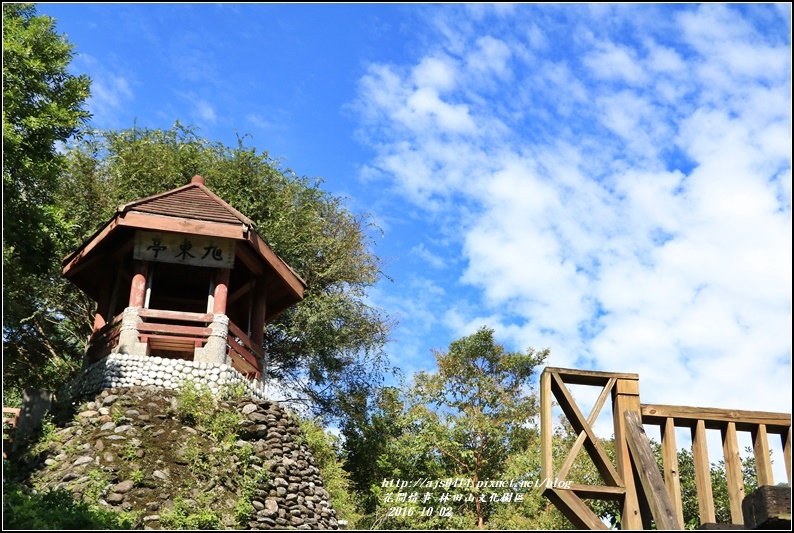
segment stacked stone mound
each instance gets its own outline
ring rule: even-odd
[[[44,451],[23,458],[30,473],[26,484],[37,490],[68,489],[78,499],[89,499],[108,508],[140,515],[138,527],[161,529],[163,516],[183,504],[196,509],[206,508],[217,512],[226,528],[271,529],[338,529],[338,523],[330,499],[310,451],[302,440],[297,418],[274,402],[249,397],[220,402],[220,409],[235,409],[244,417],[237,430],[239,438],[230,451],[198,429],[182,423],[176,415],[177,400],[173,391],[155,387],[109,388],[79,404],[71,420],[54,429]],[[253,509],[247,520],[241,524],[235,508],[242,494],[241,480],[246,468],[248,473],[267,471],[267,480],[255,489],[250,502]],[[196,468],[196,450],[203,450],[202,467]],[[249,444],[254,456],[248,458],[243,451]]]
[[[250,529],[337,529],[338,525],[328,492],[324,488],[319,469],[315,466],[313,458],[305,444],[300,443],[301,432],[295,419],[280,408],[277,403],[265,400],[242,399],[236,402],[236,406],[247,418],[240,437],[251,442],[256,455],[264,458],[269,465],[270,475],[269,486],[257,492],[257,498],[251,502],[257,510],[257,519],[248,523]]]

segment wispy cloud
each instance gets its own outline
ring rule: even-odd
[[[125,110],[135,98],[131,84],[126,75],[119,71],[112,71],[106,66],[101,64],[94,58],[86,54],[76,56],[72,67],[75,71],[88,74],[91,79],[91,96],[88,102],[88,107],[93,116],[92,122],[96,127],[109,128],[119,127],[119,121],[123,115]]]
[[[447,278],[478,291],[466,302],[434,302],[445,307],[443,326],[462,336],[486,322],[518,346],[552,347],[552,364],[638,372],[651,401],[779,410],[792,399],[789,375],[791,348],[791,183],[790,22],[769,5],[760,18],[737,5],[615,8],[600,12],[516,5],[507,19],[496,12],[445,7],[430,18],[434,45],[407,64],[374,64],[360,81],[358,106],[363,138],[377,153],[365,171],[371,179],[383,180],[439,224],[444,235],[457,235],[449,250],[461,250],[462,266],[446,265]],[[669,15],[663,32],[656,20],[659,8]],[[741,398],[725,398],[723,390],[743,389]],[[414,254],[428,249],[417,241]],[[499,25],[498,39],[488,29]]]

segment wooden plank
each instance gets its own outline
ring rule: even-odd
[[[145,334],[140,336],[142,342],[147,342],[154,341],[161,345],[170,343],[176,345],[189,344],[199,348],[207,340],[206,338],[202,339],[191,336],[187,337],[166,335],[151,335]]]
[[[786,413],[695,407],[645,404],[641,405],[643,422],[659,425],[663,424],[666,418],[674,418],[676,426],[693,428],[699,420],[704,420],[707,429],[724,429],[729,422],[735,422],[737,431],[752,431],[756,425],[763,424],[767,426],[767,432],[783,434],[791,427],[791,415]]]
[[[664,473],[665,477],[665,485],[679,524],[684,524],[679,472],[675,431],[675,427],[672,419],[666,419],[665,424],[660,428],[661,432],[661,441]]]
[[[246,294],[253,289],[254,285],[254,280],[251,280],[240,287],[232,294],[228,296],[227,305],[230,305],[242,296]]]
[[[228,269],[234,266],[236,240],[219,238],[215,236],[198,235],[160,231],[156,232],[141,230],[135,232],[133,259],[155,262],[160,262],[185,265],[195,267]]]
[[[623,385],[620,379],[613,390],[613,404],[612,408],[614,429],[615,452],[617,463],[617,471],[622,479],[626,492],[621,507],[621,529],[642,529],[643,525],[639,499],[635,482],[630,452],[627,441],[627,430],[624,412],[640,412],[639,391],[633,392],[634,388]]]
[[[788,483],[791,487],[792,479],[791,450],[791,440],[792,434],[790,426],[789,429],[785,434],[781,434],[781,438],[783,450],[784,460],[786,466]]]
[[[553,466],[553,446],[552,437],[553,433],[552,426],[552,402],[551,379],[551,371],[547,368],[541,373],[540,380],[540,413],[541,435],[541,479],[554,479]]]
[[[578,496],[569,490],[561,489],[545,489],[544,494],[572,523],[577,529],[594,530],[606,530],[608,528]]]
[[[247,240],[258,253],[280,277],[286,283],[290,290],[299,301],[303,299],[306,285],[304,280],[266,244],[264,240],[254,231],[247,231]]]
[[[569,489],[583,499],[594,499],[620,501],[625,494],[625,488],[621,487],[584,485],[574,484],[570,484]]]
[[[97,330],[92,333],[92,338],[101,336],[111,330],[120,326],[123,319],[123,312],[115,317],[109,322]]]
[[[230,321],[229,326],[229,330],[230,334],[236,337],[243,342],[244,346],[257,357],[264,358],[264,352],[262,347],[255,345],[252,341],[237,325]]]
[[[580,432],[584,431],[588,435],[584,445],[606,485],[613,486],[622,486],[621,477],[615,469],[592,429],[580,411],[569,391],[558,375],[552,373],[551,387],[562,409],[575,431]]]
[[[620,379],[638,380],[640,375],[633,373],[622,373],[595,371],[591,371],[551,367],[545,367],[550,372],[556,374],[562,378],[563,382],[570,384],[582,385],[605,386],[611,378]]]
[[[212,329],[207,327],[189,326],[143,322],[138,324],[137,329],[139,333],[164,334],[169,334],[183,336],[189,336],[205,338],[212,333]]]
[[[767,432],[765,424],[760,424],[751,432],[753,443],[753,449],[756,465],[756,470],[758,481],[758,486],[774,485],[772,466]]]
[[[746,529],[780,529],[791,530],[791,486],[763,486],[757,488],[752,494],[747,496],[743,501],[744,523]]]
[[[228,352],[232,359],[233,366],[239,370],[241,368],[246,370],[241,373],[247,374],[256,373],[261,373],[261,368],[259,363],[257,360],[253,359],[251,355],[243,351],[242,348],[234,343],[228,343],[229,352]]]
[[[576,440],[570,450],[569,450],[565,460],[556,476],[558,479],[566,479],[570,470],[572,467],[581,448],[587,439],[587,435],[585,431],[580,431]]]
[[[604,386],[589,415],[587,419],[588,426],[592,427],[596,420],[606,400],[609,396],[613,387],[616,382],[616,378],[612,377]],[[580,432],[574,444],[571,448],[565,462],[562,466],[557,476],[561,479],[566,479],[569,471],[573,465],[580,449],[585,442],[586,436],[586,432]]]
[[[244,228],[242,222],[238,225],[182,218],[132,212],[122,213],[118,221],[118,225],[157,231],[163,231],[241,240],[245,238]]]
[[[692,444],[698,501],[700,521],[701,524],[716,522],[710,471],[710,465],[708,457],[708,451],[704,421],[699,420],[692,430]]]
[[[725,430],[722,430],[723,452],[730,508],[731,512],[731,520],[733,524],[743,524],[742,501],[745,495],[744,484],[735,423],[730,422]]]
[[[72,276],[81,268],[77,268],[77,264],[81,262],[81,267],[85,267],[82,263],[83,259],[100,243],[112,232],[118,227],[118,222],[115,218],[110,221],[102,228],[95,233],[89,240],[85,242],[83,246],[63,259],[62,262],[63,267],[62,271],[62,275],[67,278]]]
[[[154,309],[142,308],[138,310],[138,315],[143,318],[151,318],[169,320],[177,320],[201,323],[209,323],[213,321],[214,317],[212,313],[200,313]]]
[[[648,438],[643,428],[639,412],[625,411],[624,416],[626,420],[627,440],[641,483],[642,488],[657,528],[663,530],[679,530],[683,529],[677,518],[676,514],[667,492]]]

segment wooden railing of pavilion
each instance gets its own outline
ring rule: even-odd
[[[148,345],[149,350],[158,350],[187,353],[205,345],[212,331],[209,325],[213,320],[213,314],[162,310],[142,308],[138,310],[138,315],[142,320],[137,327],[140,342]],[[230,322],[227,340],[227,352],[234,368],[247,377],[258,379],[262,376],[264,355],[262,348],[258,346],[234,323]],[[119,315],[91,336],[87,350],[88,364],[94,363],[111,353],[118,346],[123,314]]]
[[[119,314],[101,328],[92,334],[88,342],[86,353],[87,363],[92,364],[100,360],[112,352],[118,345],[119,339],[118,339],[121,329],[123,314]]]
[[[683,529],[683,515],[675,436],[675,427],[690,427],[701,525],[716,522],[705,430],[720,430],[722,438],[732,524],[743,524],[742,503],[744,488],[737,436],[737,432],[749,432],[752,438],[758,486],[774,485],[768,439],[770,433],[780,435],[789,484],[791,484],[791,415],[782,413],[640,404],[638,374],[585,371],[549,367],[544,370],[540,378],[542,455],[541,476],[544,480],[565,480],[583,446],[604,481],[602,486],[556,484],[543,492],[578,529],[608,529],[583,499],[614,500],[620,502],[621,529],[650,529],[654,521],[658,529]],[[552,436],[552,407],[554,399],[578,436],[559,469],[555,471]],[[592,428],[606,401],[611,395],[616,461],[614,465]],[[601,390],[587,418],[579,409],[567,385],[601,386]],[[659,472],[642,425],[651,425],[660,427],[664,480]]]

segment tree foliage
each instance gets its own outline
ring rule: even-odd
[[[510,352],[494,340],[494,331],[484,327],[473,334],[451,343],[448,351],[436,351],[437,373],[419,372],[410,387],[382,389],[367,409],[360,406],[366,398],[350,399],[359,404],[357,417],[351,418],[342,429],[348,454],[346,464],[368,518],[363,523],[375,528],[404,529],[464,529],[508,524],[511,510],[526,508],[523,503],[505,502],[505,493],[514,493],[513,488],[487,486],[488,481],[530,482],[539,476],[539,434],[536,426],[537,402],[532,383],[537,367],[543,363],[549,351]],[[537,489],[519,490],[529,515],[520,525],[537,526],[539,516],[549,510]],[[462,480],[454,486],[425,486],[426,481]],[[536,465],[527,470],[527,458],[534,456]],[[394,485],[400,481],[410,483],[406,488]]]
[[[526,354],[508,351],[494,340],[493,330],[483,327],[474,334],[451,343],[448,352],[436,352],[438,372],[434,374],[421,372],[416,376],[413,394],[416,400],[414,407],[415,415],[424,432],[432,441],[441,459],[455,475],[471,478],[475,487],[474,504],[478,527],[482,528],[493,507],[480,501],[477,485],[479,480],[500,479],[506,459],[511,452],[525,448],[537,432],[529,423],[537,413],[536,396],[526,392],[537,367],[542,364],[548,354],[548,350],[537,352],[530,348]]]
[[[269,356],[269,375],[282,381],[319,414],[340,415],[338,399],[356,390],[370,390],[378,383],[386,360],[383,351],[392,323],[382,311],[365,303],[366,290],[381,278],[383,265],[373,251],[376,228],[367,215],[350,213],[343,199],[321,189],[322,180],[300,177],[264,152],[246,146],[242,137],[234,148],[199,137],[193,128],[177,124],[168,130],[134,128],[118,131],[91,131],[66,151],[67,166],[57,198],[57,215],[70,223],[60,241],[74,249],[112,216],[115,206],[185,185],[195,174],[203,175],[209,188],[254,222],[257,232],[306,282],[305,300],[283,313],[265,328],[265,349]],[[75,325],[85,310],[77,306],[60,310]],[[76,335],[84,339],[86,330]]]
[[[27,387],[44,385],[75,368],[70,358],[62,356],[75,348],[76,340],[63,330],[61,321],[53,319],[55,306],[62,290],[57,281],[60,273],[57,257],[60,249],[58,239],[62,222],[53,211],[53,197],[64,160],[58,151],[58,143],[63,143],[77,133],[90,116],[83,106],[89,95],[90,79],[69,74],[67,68],[73,57],[73,45],[56,32],[54,19],[38,14],[33,4],[3,3],[3,341],[4,363],[4,385],[14,385],[23,376]]]

